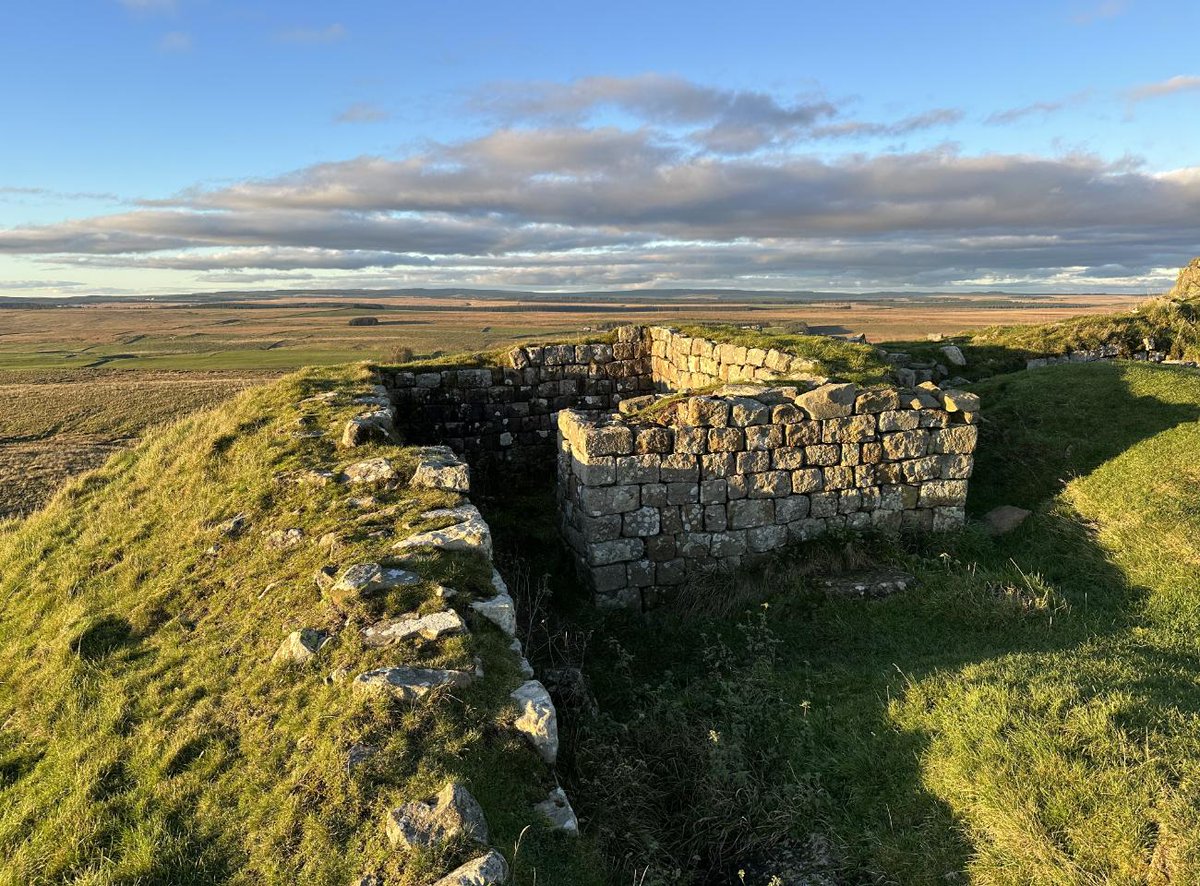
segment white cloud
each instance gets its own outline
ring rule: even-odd
[[[1141,85],[1127,90],[1126,95],[1130,102],[1135,103],[1151,99],[1159,98],[1179,93],[1200,90],[1200,76],[1194,75],[1177,75],[1162,81]]]

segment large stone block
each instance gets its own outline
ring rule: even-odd
[[[809,512],[809,499],[803,495],[792,495],[775,501],[775,519],[777,524],[785,524],[807,517]]]
[[[589,565],[598,566],[603,566],[642,558],[644,550],[643,541],[639,538],[620,538],[614,540],[589,544],[587,552]]]
[[[747,450],[768,450],[780,448],[784,443],[783,426],[771,424],[747,427],[745,431]]]
[[[804,452],[802,448],[785,447],[774,450],[772,454],[772,464],[775,469],[788,470],[795,470],[804,467],[805,463],[804,458]]]
[[[622,535],[629,537],[645,537],[657,535],[660,530],[660,516],[659,509],[654,507],[643,507],[634,511],[626,512],[623,516],[623,524]]]
[[[747,494],[749,498],[776,498],[790,495],[792,491],[791,473],[784,470],[779,470],[747,475]]]
[[[750,551],[758,553],[765,553],[779,548],[788,543],[788,531],[786,526],[780,525],[768,525],[750,528],[746,532],[747,545]]]
[[[771,422],[772,412],[770,407],[758,400],[748,397],[734,397],[729,399],[731,409],[730,418],[730,424],[739,427],[746,427],[767,424]]]
[[[925,455],[928,449],[929,439],[928,434],[920,430],[911,430],[884,434],[882,438],[884,456],[890,460],[897,460],[913,458]]]
[[[850,415],[853,411],[858,390],[856,385],[832,383],[820,386],[797,397],[795,402],[813,419],[833,418]]]
[[[660,478],[662,482],[697,482],[699,478],[699,460],[702,456],[683,453],[674,453],[662,456],[660,467]]]
[[[624,485],[620,486],[585,487],[580,490],[579,505],[585,514],[595,517],[611,514],[623,513],[637,509],[640,505],[640,488],[636,485]]]
[[[704,454],[707,448],[708,430],[702,427],[676,427],[675,432],[675,452],[695,455]]]
[[[822,490],[824,485],[823,472],[819,467],[792,471],[792,492],[798,494],[805,494]]]
[[[900,392],[894,388],[873,388],[862,391],[856,399],[855,408],[856,412],[865,414],[870,413],[880,413],[886,411],[899,409],[901,404]]]
[[[743,449],[745,444],[744,434],[742,428],[732,427],[713,428],[708,431],[707,452],[735,452]]]
[[[963,506],[966,500],[967,488],[966,482],[961,480],[932,480],[921,484],[919,497],[918,506],[934,508]]]
[[[611,424],[584,429],[577,442],[580,449],[589,458],[610,455],[625,455],[633,453],[633,432],[628,426],[621,424]]]
[[[736,472],[736,458],[734,453],[710,453],[700,457],[701,474],[704,480],[728,478]]]
[[[971,425],[955,425],[931,432],[931,451],[935,453],[968,454],[973,452],[977,444],[978,432],[977,426]]]
[[[897,409],[899,410],[881,412],[878,416],[878,431],[883,432],[890,432],[917,429],[919,422],[919,413],[910,409]]]
[[[728,506],[728,521],[730,528],[736,530],[764,526],[774,523],[774,502],[770,499],[748,499],[737,501],[731,501]]]
[[[615,457],[615,482],[619,484],[632,484],[655,483],[659,481],[660,471],[660,456],[651,454],[645,455],[621,456]]]
[[[637,428],[636,435],[635,448],[637,453],[642,454],[659,453],[664,454],[673,451],[673,433],[671,429],[659,427],[649,427],[647,428]]]

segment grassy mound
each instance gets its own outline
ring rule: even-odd
[[[0,864],[0,883],[302,883],[346,885],[355,875],[377,870],[390,883],[425,884],[462,858],[463,847],[403,860],[388,846],[382,825],[387,808],[434,793],[450,776],[465,780],[486,811],[496,844],[514,864],[516,882],[595,883],[586,848],[545,831],[530,808],[551,787],[551,776],[507,725],[507,692],[521,681],[504,635],[465,606],[476,593],[490,595],[490,566],[469,556],[427,555],[413,568],[427,580],[419,586],[337,611],[321,597],[312,577],[324,564],[374,561],[389,547],[388,532],[400,535],[434,526],[420,512],[450,502],[450,495],[408,489],[374,490],[374,506],[356,509],[343,485],[305,483],[307,470],[386,453],[402,472],[412,470],[412,454],[391,446],[339,455],[329,440],[297,432],[334,427],[355,409],[347,392],[364,383],[357,370],[297,374],[151,434],[146,441],[60,491],[44,510],[0,530]],[[478,656],[487,675],[470,688],[412,705],[362,702],[336,676],[399,662],[470,669]],[[385,652],[363,648],[356,628],[377,617],[432,605],[437,582],[459,590],[455,603],[471,624],[472,634]],[[270,657],[288,633],[303,626],[338,632],[312,666],[273,665]],[[300,545],[270,546],[264,533],[295,528],[305,533]],[[217,525],[242,512],[250,527],[238,537],[223,536]],[[349,767],[347,751],[356,742],[378,749],[363,766]]]

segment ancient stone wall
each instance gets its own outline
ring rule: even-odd
[[[727,383],[775,381],[781,379],[815,378],[813,372],[820,367],[815,362],[775,349],[750,348],[687,335],[666,327],[646,327],[642,333],[642,348],[649,351],[651,375],[657,391],[686,391]]]
[[[614,409],[622,399],[652,390],[650,359],[642,354],[642,327],[623,327],[614,343],[514,347],[502,366],[479,368],[452,368],[409,371],[382,371],[382,380],[397,408],[396,429],[407,442],[448,445],[474,462],[490,459],[524,462],[554,460],[555,413],[567,408],[603,411]]]
[[[943,531],[961,526],[977,434],[978,397],[925,384],[913,389],[883,388],[861,389],[852,384],[826,384],[806,392],[794,387],[741,386],[713,395],[684,398],[646,420],[633,415],[596,415],[568,409],[560,413],[558,478],[563,533],[600,601],[613,605],[652,605],[665,590],[684,583],[695,568],[734,567],[795,541],[811,538],[834,527]]]

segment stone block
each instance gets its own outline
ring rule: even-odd
[[[659,483],[644,484],[641,488],[641,503],[643,506],[660,508],[667,506],[667,489],[666,484]]]
[[[932,431],[930,435],[931,445],[931,451],[935,453],[960,454],[971,454],[977,445],[978,431],[977,425],[955,425],[949,427]]]
[[[747,530],[740,530],[736,531],[725,531],[713,532],[711,536],[710,551],[712,556],[719,559],[727,559],[733,557],[739,557],[745,554],[748,550],[746,538]]]
[[[850,415],[853,411],[858,390],[856,384],[824,384],[795,398],[796,405],[800,406],[810,418],[817,419],[835,418]]]
[[[701,456],[701,475],[705,480],[726,478],[736,473],[736,459],[734,453],[712,453]]]
[[[743,429],[735,427],[727,427],[725,428],[713,428],[708,431],[707,452],[736,452],[742,450],[745,444]]]
[[[727,482],[725,479],[701,480],[700,487],[700,502],[703,504],[715,504],[719,503],[723,504],[728,499]]]
[[[659,481],[659,473],[660,456],[652,454],[645,455],[621,456],[615,457],[615,482],[619,484],[634,484],[655,483]]]
[[[941,458],[937,456],[928,456],[899,463],[903,466],[903,481],[908,482],[919,482],[937,479],[940,475],[941,469]]]
[[[929,442],[928,434],[920,430],[911,430],[884,434],[882,440],[884,455],[888,460],[897,460],[915,458],[926,454]]]
[[[787,525],[789,541],[796,542],[810,540],[823,534],[827,530],[825,519],[811,517],[807,519],[798,520]]]
[[[672,429],[657,427],[647,427],[636,429],[635,451],[639,454],[646,454],[657,453],[662,454],[672,452],[674,444]]]
[[[838,499],[838,513],[845,515],[852,514],[860,509],[862,502],[862,497],[860,492],[856,489],[848,489],[840,491]]]
[[[934,508],[949,507],[958,507],[964,505],[967,492],[967,482],[960,480],[931,480],[921,484],[919,497],[918,506]]]
[[[792,403],[787,403],[774,406],[771,412],[771,422],[775,424],[794,424],[802,422],[806,420],[806,415],[800,408]]]
[[[655,583],[655,576],[656,570],[654,562],[646,559],[626,563],[627,577],[627,582],[630,587],[652,587]]]
[[[726,508],[723,503],[715,503],[704,506],[704,518],[703,523],[705,532],[724,532],[727,528],[728,524]]]
[[[694,455],[705,454],[707,445],[708,429],[701,427],[677,427],[675,431],[675,452]]]
[[[747,475],[747,494],[749,498],[777,498],[790,495],[792,491],[791,472],[779,470]]]
[[[881,412],[878,416],[878,431],[883,432],[890,432],[917,429],[919,422],[919,413],[909,409],[901,409],[897,410]]]
[[[730,424],[737,427],[747,427],[768,424],[771,420],[772,411],[770,407],[756,399],[748,397],[734,397],[729,399],[730,409]]]
[[[941,394],[942,404],[947,412],[977,412],[980,407],[980,399],[977,394],[955,390],[943,390]]]
[[[962,455],[944,455],[939,458],[939,478],[946,479],[965,480],[971,476],[973,468],[973,460],[970,456]]]
[[[788,531],[786,526],[778,525],[769,525],[750,528],[746,532],[747,547],[751,552],[764,553],[783,547],[788,541]]]
[[[864,464],[877,464],[883,460],[883,451],[882,444],[878,442],[866,442],[861,445],[860,452],[860,461]]]
[[[667,501],[669,505],[684,505],[699,501],[699,484],[695,482],[672,482],[667,484]]]
[[[634,510],[640,506],[640,487],[635,485],[623,485],[621,486],[585,487],[580,490],[579,501],[580,507],[585,514],[595,517],[611,514],[617,514]]]
[[[924,428],[944,428],[949,426],[950,422],[950,417],[948,413],[940,409],[925,409],[919,410],[918,415],[919,427]]]
[[[823,471],[819,468],[809,468],[791,472],[792,482],[792,491],[796,494],[805,494],[822,490],[824,485]]]
[[[932,524],[932,530],[936,532],[953,531],[961,528],[965,523],[965,507],[938,507],[933,509]]]
[[[769,451],[749,451],[736,454],[736,469],[739,474],[759,473],[771,469],[771,455]]]
[[[777,524],[787,524],[807,517],[809,513],[809,499],[803,495],[793,495],[780,499],[775,502],[775,520]]]
[[[730,403],[724,399],[717,397],[691,397],[684,401],[679,411],[680,421],[694,427],[727,427],[730,421]]]
[[[579,529],[585,539],[591,542],[607,541],[619,538],[622,532],[622,514],[613,514],[596,517],[592,517],[582,513],[578,518]]]
[[[835,445],[814,445],[804,447],[806,464],[813,466],[832,466],[838,464],[841,458],[840,447]]]
[[[587,555],[589,564],[593,566],[604,566],[628,561],[641,558],[644,551],[643,541],[639,538],[621,538],[613,540],[588,544]]]
[[[680,557],[690,560],[704,560],[710,558],[711,533],[697,531],[683,532],[676,538],[677,551]]]
[[[615,457],[611,456],[602,456],[591,459],[587,464],[574,459],[571,465],[571,470],[586,486],[597,486],[610,485],[616,482]]]
[[[738,501],[731,501],[728,506],[728,520],[730,528],[737,530],[769,525],[774,523],[774,502],[770,499],[749,499]]]
[[[678,453],[661,456],[660,471],[660,478],[662,482],[697,482],[699,478],[699,457],[693,454]]]
[[[824,468],[824,488],[828,490],[838,490],[851,488],[855,485],[854,478],[854,468],[837,465]]]
[[[746,443],[747,450],[756,451],[775,449],[781,447],[784,442],[783,425],[768,425],[750,426],[745,429]]]
[[[612,424],[585,429],[578,439],[578,445],[582,452],[589,458],[608,455],[625,455],[633,453],[633,432],[628,426],[620,424]]]
[[[816,518],[825,518],[834,516],[837,512],[838,502],[838,493],[833,491],[814,492],[809,496],[810,506],[810,516]]]
[[[901,404],[900,392],[894,388],[873,388],[862,391],[855,400],[855,411],[861,414],[879,413],[899,409]]]
[[[772,465],[775,469],[788,470],[797,470],[805,465],[803,448],[783,447],[772,451]]]
[[[661,534],[656,536],[649,537],[644,539],[645,556],[651,561],[658,562],[670,560],[676,557],[676,550],[675,535],[669,535]]]
[[[643,507],[623,514],[623,521],[622,534],[627,537],[637,537],[642,538],[657,535],[660,530],[660,516],[659,509],[654,507]]]
[[[688,572],[687,561],[681,558],[676,558],[671,560],[663,561],[656,564],[656,579],[658,585],[668,587],[683,584],[687,579]]]

